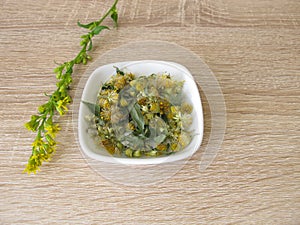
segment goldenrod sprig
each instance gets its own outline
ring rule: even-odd
[[[65,114],[68,110],[68,106],[71,102],[71,97],[69,94],[69,87],[72,81],[73,68],[75,64],[86,64],[91,58],[88,53],[88,52],[92,50],[92,40],[94,36],[99,34],[102,30],[106,30],[110,28],[101,24],[109,15],[117,27],[118,23],[118,15],[116,6],[119,0],[115,0],[111,8],[97,21],[92,22],[88,24],[82,24],[78,21],[77,25],[90,31],[86,34],[82,35],[80,45],[81,49],[74,59],[63,63],[57,66],[54,70],[57,80],[56,84],[57,88],[51,95],[45,95],[49,97],[47,102],[38,107],[38,112],[36,115],[32,115],[30,121],[25,124],[25,127],[29,130],[36,132],[36,137],[32,144],[32,153],[24,171],[30,173],[35,173],[37,171],[44,161],[49,161],[55,150],[57,142],[55,140],[56,136],[60,129],[59,124],[53,121],[53,118],[56,112],[61,116]]]

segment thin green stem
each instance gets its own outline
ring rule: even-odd
[[[101,24],[112,11],[116,6],[118,2],[118,0],[115,0],[114,4],[112,6],[100,20],[99,20],[97,25]]]

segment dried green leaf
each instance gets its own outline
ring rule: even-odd
[[[116,73],[121,75],[124,76],[126,74],[117,67],[115,65],[114,68],[116,68]]]
[[[144,123],[144,118],[141,112],[140,106],[136,103],[132,108],[130,111],[130,114],[132,118],[136,123],[138,127],[140,133],[142,133],[144,131],[145,121]]]
[[[101,109],[99,105],[92,103],[84,101],[81,102],[84,103],[95,116],[100,116],[100,111]]]

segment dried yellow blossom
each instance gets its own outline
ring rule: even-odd
[[[172,151],[176,151],[178,148],[178,144],[176,143],[172,143],[170,147]]]
[[[143,91],[145,87],[143,83],[140,82],[136,84],[135,87],[137,91]]]
[[[191,114],[193,110],[193,109],[192,105],[186,102],[183,102],[181,105],[181,111],[184,113]]]
[[[110,106],[109,102],[107,98],[102,98],[104,97],[100,98],[98,102],[99,102],[100,107],[107,108],[111,107]]]
[[[150,112],[155,113],[159,113],[160,112],[160,108],[159,103],[155,102],[154,102],[150,104]]]
[[[163,151],[167,150],[167,145],[165,144],[160,144],[156,147],[159,151]]]
[[[126,80],[124,76],[118,76],[115,80],[114,87],[119,90],[120,89],[124,88],[125,84],[126,84]]]
[[[179,135],[178,142],[182,148],[186,147],[190,142],[191,138],[189,134],[185,132],[183,132]]]
[[[101,120],[102,119],[108,121],[111,119],[111,113],[110,109],[103,109],[100,113]]]
[[[106,139],[105,138],[102,142],[102,143],[109,153],[113,155],[115,152],[115,148],[113,144],[110,140]]]
[[[127,124],[128,128],[131,130],[135,130],[135,125],[131,122]]]

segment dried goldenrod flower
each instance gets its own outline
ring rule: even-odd
[[[165,144],[161,144],[163,143],[159,144],[156,148],[157,150],[162,151],[163,151],[167,150],[167,145]]]
[[[107,98],[102,98],[104,97],[100,98],[99,97],[98,103],[99,101],[99,106],[105,108],[109,108],[110,106],[109,102]]]
[[[170,110],[170,102],[164,99],[160,99],[159,102],[161,112],[162,110],[164,114],[168,114]]]
[[[145,87],[143,83],[142,82],[138,82],[135,86],[136,90],[141,92],[142,91],[143,91]]]
[[[178,106],[172,106],[170,107],[171,113],[176,114],[178,113]]]
[[[150,112],[155,113],[159,113],[160,111],[160,107],[159,103],[155,102],[152,102],[150,105]]]
[[[110,109],[105,109],[104,107],[100,113],[100,118],[103,120],[109,121],[111,118],[111,113]]]
[[[110,154],[114,154],[115,152],[115,147],[111,141],[107,139],[103,139],[105,140],[102,140],[102,143],[103,145]]]
[[[183,102],[181,105],[181,111],[184,113],[191,114],[193,110],[193,109],[192,105],[186,102]]]
[[[175,143],[172,143],[170,146],[170,147],[172,151],[176,151],[178,149],[178,145],[175,141]]]
[[[138,100],[138,104],[142,106],[146,105],[148,100],[146,97],[143,97]]]
[[[107,99],[109,102],[115,104],[113,103],[117,103],[119,95],[119,94],[114,91],[110,91],[107,96]]]
[[[183,132],[179,135],[178,139],[178,143],[181,147],[182,148],[186,147],[190,142],[191,138],[191,137],[188,133],[184,132]]]
[[[132,73],[128,73],[126,74],[125,75],[126,81],[129,82],[133,80],[134,78],[135,80],[135,75]]]
[[[135,125],[131,122],[130,121],[127,125],[129,129],[133,131],[134,129],[135,131]]]
[[[118,90],[123,89],[126,83],[126,78],[123,76],[118,76],[118,78],[117,76],[115,80],[114,87]]]
[[[141,157],[141,151],[139,150],[137,150],[133,152],[133,157],[137,157],[135,158]]]
[[[132,157],[133,156],[133,152],[132,149],[128,148],[125,150],[125,155],[129,157]]]

